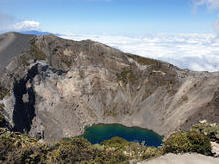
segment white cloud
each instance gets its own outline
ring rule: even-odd
[[[218,43],[214,41],[215,37],[213,34],[164,34],[148,35],[140,37],[121,36],[105,35],[75,35],[66,35],[60,36],[67,39],[80,40],[89,39],[100,42],[119,49],[125,52],[127,52],[150,58],[159,59],[173,64],[181,68],[186,68],[197,71],[211,71],[209,72],[219,71],[219,48]]]
[[[195,8],[198,8],[200,6],[205,6],[210,10],[218,10],[219,8],[219,0],[193,0],[193,1]],[[217,33],[217,34],[219,38],[219,19],[217,19],[214,23],[213,21],[213,28],[216,33]],[[218,17],[219,18],[219,14]]]
[[[13,30],[18,31],[34,30],[39,30],[40,28],[40,23],[36,21],[27,21],[29,20],[25,21],[19,22],[13,25],[12,28]]]
[[[195,5],[196,6],[200,6],[205,5],[210,9],[218,9],[219,7],[219,0],[193,0],[193,1]]]
[[[4,13],[0,11],[0,33],[10,31],[21,31],[36,30],[40,30],[40,23],[36,21],[30,20],[20,21],[19,23],[19,20],[14,16],[12,16],[8,14]]]

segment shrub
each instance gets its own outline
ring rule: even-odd
[[[28,60],[28,59],[24,54],[22,55],[21,55],[19,59],[20,59],[21,64],[25,65],[23,66],[28,66],[29,65]]]
[[[137,80],[136,79],[135,75],[132,69],[130,68],[124,68],[122,71],[122,72],[116,74],[117,78],[117,80],[123,82],[125,84],[127,84],[129,82],[133,83]]]
[[[116,163],[127,162],[127,158],[126,157],[122,152],[123,151],[116,151],[112,149],[111,150],[107,149],[101,149],[96,146],[92,145],[85,139],[83,138],[73,137],[71,138],[67,138],[62,140],[52,147],[50,153],[48,153],[48,163],[113,163],[111,164]]]
[[[3,88],[3,84],[2,86],[0,82],[0,100],[2,100],[9,92],[9,90],[4,87]]]
[[[45,53],[38,48],[35,44],[36,43],[31,43],[31,47],[30,51],[33,58],[37,60],[46,60],[47,57]]]
[[[127,54],[127,56],[138,62],[139,64],[146,65],[156,65],[154,64],[159,65],[162,64],[158,61],[153,59],[147,58],[142,57],[131,54]]]
[[[180,153],[191,152],[195,152],[200,153],[206,155],[211,155],[211,146],[210,141],[208,137],[202,134],[200,134],[194,131],[188,132],[184,132],[178,131],[180,132],[173,133],[164,143],[163,147],[164,153]]]
[[[1,128],[0,131],[0,163],[42,163],[44,162],[46,158],[47,148],[45,145],[38,143],[36,139],[29,137],[26,135],[18,133],[9,132],[7,129]]]
[[[0,127],[4,127],[6,125],[6,121],[3,115],[0,113]]]
[[[86,139],[80,138],[67,138],[69,139],[64,139],[62,140],[54,146],[52,151],[49,155],[50,161],[52,163],[58,163],[56,162],[63,163],[71,163],[72,161],[76,162],[83,161],[88,161],[93,159],[93,155],[94,157],[97,150],[98,149],[92,149],[91,145]]]
[[[118,137],[113,137],[112,139],[108,140],[102,142],[101,145],[103,145],[105,147],[105,151],[104,149],[103,153],[105,157],[104,159],[109,159],[109,162],[112,163],[118,163],[127,161],[129,159],[124,153],[124,152],[127,148],[130,143],[131,142],[129,142],[122,138]]]
[[[208,121],[203,121],[205,122],[194,125],[191,129],[191,131],[195,131],[199,133],[203,134],[209,137],[211,141],[213,141],[219,143],[219,124],[207,122]]]
[[[114,137],[111,139],[103,142],[99,145],[93,145],[85,139],[81,137],[76,137],[66,138],[61,140],[54,144],[48,145],[39,143],[36,139],[30,137],[24,134],[12,132],[4,128],[0,128],[0,163],[107,163],[111,164],[118,163],[129,163],[129,160],[135,159],[136,160],[143,160],[155,157],[167,153],[176,153],[195,152],[200,153],[206,155],[211,155],[211,148],[210,141],[209,137],[203,134],[196,131],[184,132],[181,131],[174,133],[165,141],[163,146],[158,148],[150,147],[145,147],[145,146],[135,142],[129,142],[122,138],[118,137]]]
[[[112,154],[111,157],[115,159],[116,163],[118,163],[119,160],[117,159],[120,159],[120,163],[122,161],[132,160],[131,159],[143,160],[147,159],[160,155],[160,149],[153,147],[147,147],[136,142],[129,142],[122,138],[118,137],[113,137],[112,139],[108,140],[105,141],[100,144],[104,145],[106,147],[106,151],[108,150],[112,150]]]
[[[203,134],[200,134],[194,131],[190,131],[192,132],[189,132],[187,136],[191,144],[189,145],[191,146],[190,149],[191,152],[195,152],[200,153],[206,155],[210,155],[211,153],[211,148],[210,139]]]
[[[5,127],[6,126],[6,122],[5,118],[2,113],[4,109],[4,104],[0,104],[0,127]]]
[[[131,143],[126,140],[122,138],[118,137],[114,137],[109,140],[104,141],[100,144],[106,146],[106,147],[110,147],[119,148],[119,149],[123,148],[129,144],[129,143]]]
[[[162,154],[160,150],[160,149],[153,147],[146,147],[143,153],[142,154],[142,159],[144,160],[157,156]]]

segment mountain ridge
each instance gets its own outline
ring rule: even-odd
[[[62,39],[52,35],[46,36],[32,36],[26,40],[29,44],[24,50],[10,58],[10,63],[4,63],[5,68],[0,81],[2,86],[10,90],[10,94],[6,95],[0,103],[4,103],[4,111],[3,113],[12,127],[21,132],[26,132],[33,136],[39,135],[47,140],[79,135],[83,133],[84,127],[97,123],[118,123],[127,126],[137,126],[153,130],[159,134],[166,136],[180,128],[187,129],[199,121],[205,119],[215,122],[219,121],[219,72],[212,73],[204,72],[197,72],[186,70],[182,70],[168,63],[152,59],[144,58],[122,52],[106,45],[88,40],[78,42],[76,41]],[[0,52],[0,59],[5,51]]]

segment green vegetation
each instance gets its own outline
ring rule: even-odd
[[[121,158],[129,160],[134,159],[139,160],[143,160],[148,159],[153,157],[158,156],[162,154],[161,152],[162,152],[160,148],[151,147],[147,147],[143,145],[145,144],[141,144],[134,142],[129,142],[122,138],[118,137],[114,137],[110,140],[108,140],[101,143],[101,145],[103,145],[106,151],[113,150],[113,155],[116,154]]]
[[[114,107],[112,110],[108,110],[104,111],[104,114],[102,114],[106,117],[110,117],[108,116],[115,117],[117,116],[117,113]]]
[[[183,95],[185,96],[182,96],[182,101],[184,102],[188,102],[188,100],[189,100],[187,95]]]
[[[64,139],[55,144],[49,145],[43,144],[35,139],[23,134],[18,133],[14,133],[2,128],[0,131],[0,163],[113,163],[128,163],[128,158],[121,152],[116,152],[115,150],[111,149],[106,150],[103,146],[91,145],[86,139],[82,138],[75,137],[69,138]]]
[[[48,153],[48,163],[72,163],[73,160],[75,163],[79,162],[84,163],[88,162],[91,163],[93,162],[94,163],[96,159],[97,156],[101,154],[101,151],[91,145],[88,141],[83,138],[68,138],[62,140],[53,146],[52,145],[51,151],[52,152]],[[97,159],[100,160],[101,162],[101,159]]]
[[[195,152],[206,155],[211,155],[211,148],[210,139],[206,136],[204,134],[200,134],[194,131],[188,132],[184,132],[181,131],[174,133],[164,142],[163,149],[164,153],[182,153],[191,152]]]
[[[0,103],[0,112],[3,111],[4,107],[4,106],[5,105]]]
[[[81,137],[76,137],[66,138],[61,140],[54,144],[48,144],[39,142],[39,141],[24,134],[12,132],[4,128],[0,128],[0,163],[110,163],[129,163],[129,159],[130,160],[134,159],[138,161],[156,157],[162,155],[166,153],[176,153],[195,152],[200,153],[206,155],[212,155],[211,150],[209,134],[218,130],[217,128],[215,129],[218,125],[205,123],[207,124],[199,124],[194,126],[191,131],[186,132],[184,131],[179,131],[174,133],[168,137],[162,146],[158,148],[152,147],[148,147],[144,146],[144,143],[141,144],[133,142],[129,142],[119,137],[115,137],[110,140],[105,141],[100,144],[93,145],[85,139]],[[206,131],[206,135],[202,133]]]
[[[3,127],[5,125],[6,121],[3,115],[2,116],[2,112],[4,109],[4,104],[0,104],[0,127]]]
[[[130,69],[132,68],[124,68],[121,73],[118,73],[116,74],[118,82],[119,81],[121,81],[125,84],[127,84],[129,82],[134,83],[136,80],[136,78],[132,70]]]
[[[61,62],[65,64],[68,68],[70,68],[72,64],[72,59],[70,59],[70,58],[63,55],[59,57],[61,57]]]
[[[5,125],[6,121],[3,115],[0,113],[0,127],[3,127]]]
[[[55,144],[49,145],[43,144],[35,139],[23,134],[10,132],[6,129],[0,128],[0,163],[108,163],[112,164],[117,163],[128,163],[130,159],[135,159],[140,160],[147,159],[158,155],[158,149],[150,147],[146,147],[134,142],[132,143],[118,137],[116,137],[99,145],[91,145],[86,139],[77,137],[67,138],[62,140]]]
[[[121,149],[125,147],[126,146],[127,146],[132,142],[129,142],[122,138],[118,137],[114,137],[110,140],[107,140],[102,142],[101,145],[103,145],[109,147],[113,147],[117,149]]]
[[[105,110],[104,109],[104,114],[102,114],[106,117],[110,117],[108,116],[115,117],[118,115],[117,104],[111,108],[109,108]]]
[[[9,90],[4,87],[2,87],[4,86],[0,84],[0,100],[2,100],[9,92]]]
[[[23,134],[10,132],[6,129],[1,128],[0,131],[0,163],[43,163],[41,162],[45,160],[45,152],[47,151],[47,147],[45,145],[41,144],[35,139]]]
[[[153,59],[147,58],[145,58],[138,56],[130,54],[128,54],[126,55],[139,63],[139,64],[144,65],[155,65],[159,66],[161,63],[158,61]]]
[[[47,56],[33,43],[31,43],[31,47],[30,51],[32,56],[33,56],[34,59],[39,60],[46,60]]]
[[[4,104],[0,103],[0,127],[1,127],[5,126],[6,122],[6,121],[2,113],[4,109]],[[9,94],[9,90],[3,87],[4,86],[0,84],[0,100],[2,100],[5,96]]]
[[[187,95],[183,95],[178,101],[178,105],[181,105],[188,102],[189,100],[188,96]]]
[[[27,66],[29,65],[28,60],[28,59],[25,55],[21,55],[20,57],[20,61],[22,65]]]
[[[201,133],[209,137],[211,141],[213,141],[219,143],[219,124],[207,122],[207,121],[202,122],[204,123],[200,123],[193,126],[191,130],[195,131],[199,133]]]
[[[72,62],[73,60],[71,55],[70,54],[66,55],[66,53],[62,52],[62,48],[58,46],[59,47],[57,47],[53,50],[53,54],[54,53],[58,56],[61,61],[61,63],[66,65],[68,69],[69,68],[70,68],[72,64]]]

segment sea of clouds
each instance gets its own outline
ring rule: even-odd
[[[152,34],[141,36],[133,36],[103,35],[77,35],[75,34],[61,35],[62,38],[74,40],[79,41],[89,39],[100,42],[128,53],[132,53],[140,56],[152,58],[157,59],[168,62],[181,68],[188,69],[196,71],[207,71],[212,72],[219,71],[219,42],[214,34],[198,34],[195,33],[191,34]]]

